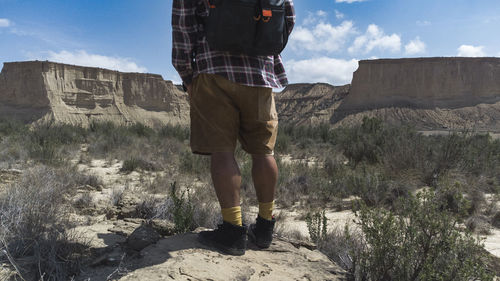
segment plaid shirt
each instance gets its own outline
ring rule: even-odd
[[[173,0],[172,19],[172,31],[173,39],[172,62],[183,81],[184,85],[189,85],[196,76],[201,73],[215,74],[220,75],[233,82],[249,86],[282,88],[288,84],[281,56],[249,56],[216,51],[210,49],[204,36],[199,36],[200,32],[203,32],[203,26],[197,20],[198,17],[207,17],[209,12],[206,0]],[[292,31],[295,20],[295,15],[292,0],[285,0],[286,14],[289,29],[289,33]],[[196,55],[193,54],[196,48]]]

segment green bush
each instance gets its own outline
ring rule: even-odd
[[[156,132],[151,128],[143,124],[139,123],[135,123],[135,124],[129,126],[128,129],[130,132],[136,136],[141,137],[150,137],[156,134]]]
[[[314,243],[318,243],[319,241],[324,239],[327,235],[327,219],[325,215],[325,210],[321,211],[317,211],[313,213],[308,212],[310,213],[307,214],[305,219],[307,226],[310,238]]]
[[[140,169],[147,171],[155,171],[159,169],[154,163],[145,160],[140,158],[136,158],[132,157],[124,161],[123,165],[120,169],[121,172],[131,172]]]
[[[350,253],[353,257],[353,267],[351,271],[355,276],[356,280],[456,280],[493,280],[493,274],[486,269],[482,246],[469,232],[462,233],[456,227],[461,220],[459,216],[443,207],[442,199],[432,191],[426,191],[415,196],[411,196],[401,201],[400,207],[397,213],[378,208],[369,208],[363,205],[357,214],[364,239],[364,246],[356,248],[356,252]],[[465,208],[466,204],[463,200],[459,198],[459,208]]]
[[[176,233],[182,233],[193,230],[194,222],[193,216],[194,212],[194,207],[192,204],[189,193],[189,190],[186,190],[179,193],[177,189],[176,182],[171,184],[171,189],[169,194],[172,205],[170,211],[175,225],[175,229]]]
[[[118,126],[111,122],[94,122],[90,124],[88,131],[89,131],[89,140],[90,144],[88,149],[89,153],[95,156],[100,156],[105,155],[113,151],[121,149],[128,146],[132,143],[134,134],[125,126]]]
[[[184,141],[189,139],[190,135],[190,128],[186,126],[176,125],[171,125],[169,124],[164,126],[160,129],[158,133],[160,137],[167,137],[176,139],[180,141]]]
[[[61,124],[45,123],[47,124],[40,124],[33,126],[31,130],[24,133],[25,141],[25,145],[27,148],[30,158],[42,163],[49,164],[58,164],[64,162],[65,158],[66,158],[61,148],[66,145],[73,145],[83,143],[86,137],[86,133],[84,129],[76,126]]]
[[[365,117],[361,126],[350,128],[345,128],[336,133],[340,146],[342,149],[345,156],[349,159],[351,164],[355,167],[364,160],[371,164],[379,163],[380,159],[380,155],[383,154],[383,145],[387,136],[384,130],[384,127],[381,120],[373,118],[369,118]]]
[[[196,175],[200,177],[205,177],[209,174],[210,164],[209,157],[194,154],[189,151],[183,151],[180,156],[180,171],[189,174]]]
[[[1,140],[3,136],[7,136],[15,134],[19,134],[27,131],[27,126],[18,120],[6,118],[0,118],[0,140]]]

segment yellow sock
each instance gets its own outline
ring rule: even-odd
[[[223,220],[234,225],[238,226],[242,226],[242,220],[241,207],[239,206],[235,206],[237,207],[225,208],[221,209]]]
[[[274,209],[274,201],[266,203],[260,203],[259,201],[259,216],[267,220],[272,220],[272,213]]]

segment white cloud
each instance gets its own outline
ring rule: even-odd
[[[0,27],[9,27],[11,24],[10,20],[4,18],[0,18]]]
[[[337,59],[326,57],[321,57],[317,58],[302,60],[291,60],[286,62],[286,67],[288,76],[291,83],[309,82],[307,83],[316,82],[323,82],[335,85],[341,85],[351,83],[353,72],[358,68],[358,61],[354,59],[348,60]]]
[[[318,10],[316,13],[316,15],[320,17],[324,17],[327,16],[327,12],[326,12],[322,10]]]
[[[84,66],[97,67],[121,71],[124,72],[147,72],[147,68],[139,66],[135,63],[129,58],[112,57],[94,54],[89,54],[83,50],[79,51],[72,52],[66,51],[62,51],[58,53],[50,51],[48,56],[44,59],[51,61],[69,64],[79,65]]]
[[[328,14],[328,13],[322,10],[319,10],[315,12],[308,12],[308,14],[306,18],[304,19],[303,24],[304,25],[312,25],[325,20]]]
[[[462,45],[458,48],[458,53],[457,55],[461,57],[479,57],[486,56],[486,53],[483,51],[484,47],[485,46],[483,46]]]
[[[336,18],[339,19],[343,19],[345,15],[339,11],[338,10],[334,10]]]
[[[384,50],[388,50],[392,52],[396,52],[400,51],[401,47],[401,40],[400,36],[396,34],[388,35],[385,34],[384,31],[374,24],[370,24],[367,29],[364,35],[358,36],[355,40],[353,44],[348,50],[350,54],[361,52],[365,54],[369,53],[375,49]]]
[[[328,52],[326,53],[337,51],[345,45],[346,41],[350,35],[355,33],[354,25],[352,21],[343,21],[339,26],[334,26],[328,23],[321,22],[313,27],[309,28],[301,26],[297,27],[291,35],[290,44],[295,50],[320,51]]]
[[[421,41],[419,37],[416,37],[416,38],[408,43],[405,47],[405,53],[408,55],[412,55],[416,54],[425,53],[426,49],[426,44],[422,41]]]
[[[335,0],[336,3],[348,3],[361,2],[368,1],[366,0]]]

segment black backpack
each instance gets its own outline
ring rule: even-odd
[[[209,3],[209,15],[204,21],[205,35],[209,45],[212,50],[223,51],[239,54],[258,56],[263,56],[278,55],[285,47],[288,41],[288,31],[285,10],[285,0],[207,0]]]

